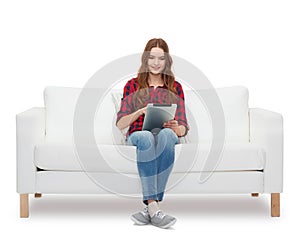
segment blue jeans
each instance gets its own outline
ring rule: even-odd
[[[162,201],[167,182],[170,174],[173,167],[175,155],[175,146],[178,142],[178,137],[171,128],[165,128],[160,130],[158,134],[153,134],[149,131],[135,131],[129,136],[127,141],[129,145],[133,145],[137,147],[137,164],[139,175],[141,180],[143,195],[143,201],[147,206],[147,200],[151,200]]]

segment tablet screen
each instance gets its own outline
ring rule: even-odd
[[[146,130],[151,131],[154,129],[161,129],[163,128],[163,124],[168,121],[174,119],[177,107],[177,104],[166,104],[152,103],[147,105],[146,112],[143,124],[142,130]]]

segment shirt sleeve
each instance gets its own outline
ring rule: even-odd
[[[132,93],[134,92],[134,88],[131,81],[128,81],[124,87],[123,92],[123,96],[121,99],[121,104],[120,109],[117,114],[116,124],[122,117],[127,115],[131,113],[132,113]]]
[[[184,99],[185,101],[184,94],[181,84],[177,82],[176,87],[177,92],[178,96],[177,103],[177,108],[175,116],[175,121],[176,119],[178,121],[178,125],[182,125],[186,127],[186,131],[185,135],[186,135],[188,130],[190,129],[187,121],[185,108],[185,104]]]

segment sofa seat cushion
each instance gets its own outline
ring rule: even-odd
[[[77,154],[73,144],[67,143],[58,143],[44,142],[35,146],[34,157],[35,166],[43,170],[60,171],[76,171],[99,172],[110,172],[133,173],[137,173],[136,158],[136,147],[127,145],[113,145],[99,144],[95,147],[89,146],[81,146]],[[265,153],[264,149],[254,144],[248,143],[231,143],[226,145],[224,149],[223,154],[219,162],[218,166],[213,169],[207,169],[205,163],[210,150],[210,146],[205,144],[177,144],[175,147],[175,159],[173,172],[185,172],[189,171],[193,172],[208,171],[214,170],[219,171],[233,171],[256,170],[263,170],[265,165]],[[98,157],[103,157],[103,161],[99,161]],[[198,148],[198,155],[195,154]],[[84,161],[81,159],[85,156]]]

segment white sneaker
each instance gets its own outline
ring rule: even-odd
[[[151,216],[151,221],[152,225],[165,229],[170,227],[176,223],[176,218],[172,216],[164,214],[160,209],[159,212],[158,210],[152,218]]]
[[[130,217],[132,221],[133,221],[138,225],[145,225],[150,223],[150,216],[148,210],[148,206],[146,206],[143,210],[143,211],[135,213],[136,214],[131,215],[131,217]]]

